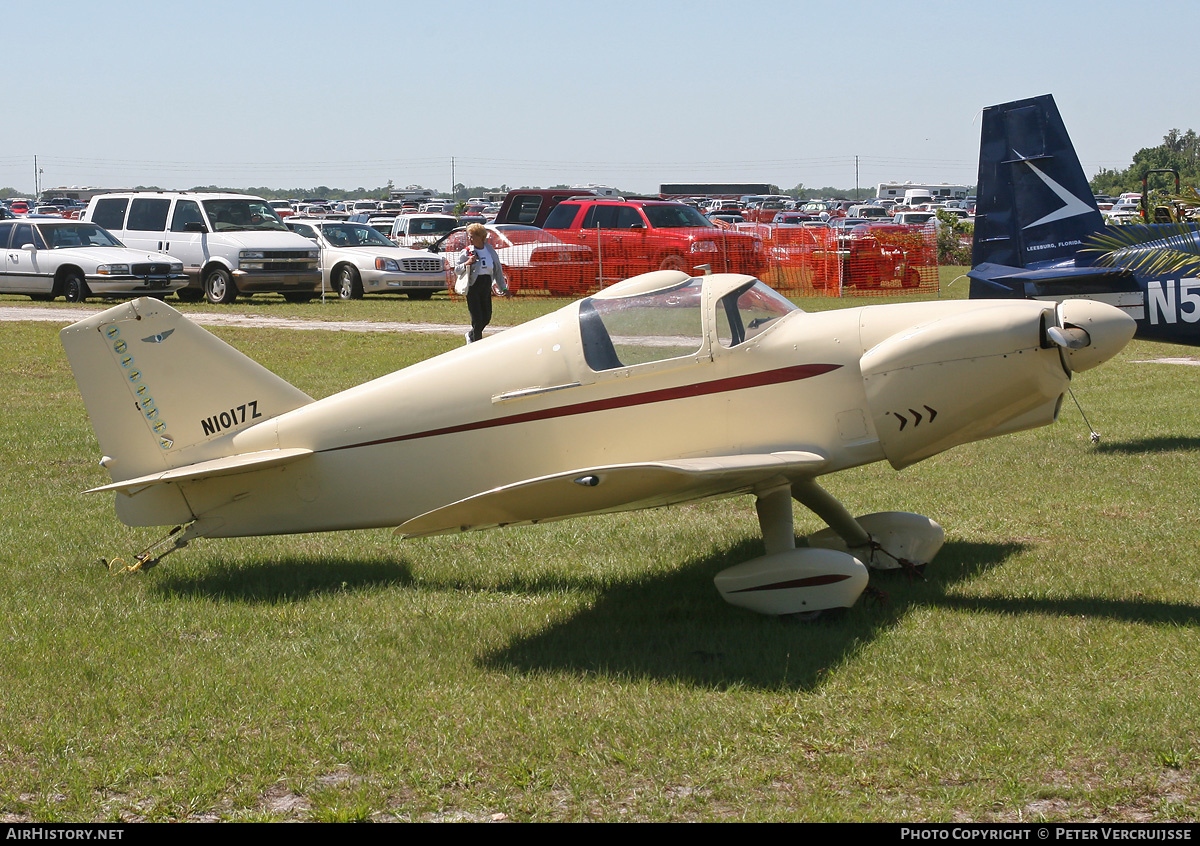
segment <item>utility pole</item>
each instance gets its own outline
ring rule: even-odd
[[[453,155],[451,158],[451,198],[456,200],[457,198],[455,188],[455,161]]]

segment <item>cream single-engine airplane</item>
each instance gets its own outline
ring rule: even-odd
[[[626,280],[535,320],[321,400],[314,400],[156,299],[124,303],[63,329],[61,336],[113,482],[93,490],[115,492],[117,514],[128,526],[178,526],[170,552],[193,539],[389,527],[407,538],[548,521],[743,494],[755,495],[766,554],[718,573],[715,584],[726,601],[767,614],[802,614],[853,605],[868,583],[868,568],[923,567],[940,549],[944,531],[927,517],[891,511],[855,518],[816,482],[825,474],[886,459],[898,470],[956,445],[1052,423],[1072,376],[1114,356],[1134,334],[1134,321],[1112,306],[1092,301],[949,301],[871,306],[807,314],[750,276],[656,271]],[[828,526],[797,549],[791,499],[813,510]]]

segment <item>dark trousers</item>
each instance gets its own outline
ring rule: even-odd
[[[471,342],[478,341],[482,339],[484,329],[490,322],[492,315],[492,281],[491,276],[479,276],[469,288],[466,297],[467,304],[471,319]]]

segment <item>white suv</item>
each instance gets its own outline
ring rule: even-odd
[[[268,202],[262,198],[236,194],[177,192],[136,192],[98,195],[92,198],[82,218],[106,228],[131,248],[168,254],[182,260],[190,284],[176,293],[185,301],[197,301],[204,295],[213,303],[232,303],[239,293],[279,292],[290,302],[306,302],[319,294],[322,285],[318,250],[310,241],[288,230]]]
[[[425,248],[460,225],[459,221],[452,215],[429,213],[416,213],[412,214],[402,214],[396,217],[389,237],[397,246],[415,248]]]

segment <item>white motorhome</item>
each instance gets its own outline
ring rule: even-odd
[[[889,199],[899,201],[903,198],[908,191],[919,190],[927,192],[932,198],[934,202],[944,202],[951,199],[965,199],[974,192],[974,186],[942,183],[938,184],[905,183],[878,183],[876,191],[876,199],[881,200]]]
[[[202,296],[217,304],[232,303],[240,293],[279,292],[290,302],[305,302],[320,294],[322,281],[318,250],[311,241],[287,229],[266,199],[238,194],[148,191],[98,195],[92,198],[82,218],[106,228],[129,248],[167,254],[182,260],[190,284],[176,293],[184,301],[198,301]]]

